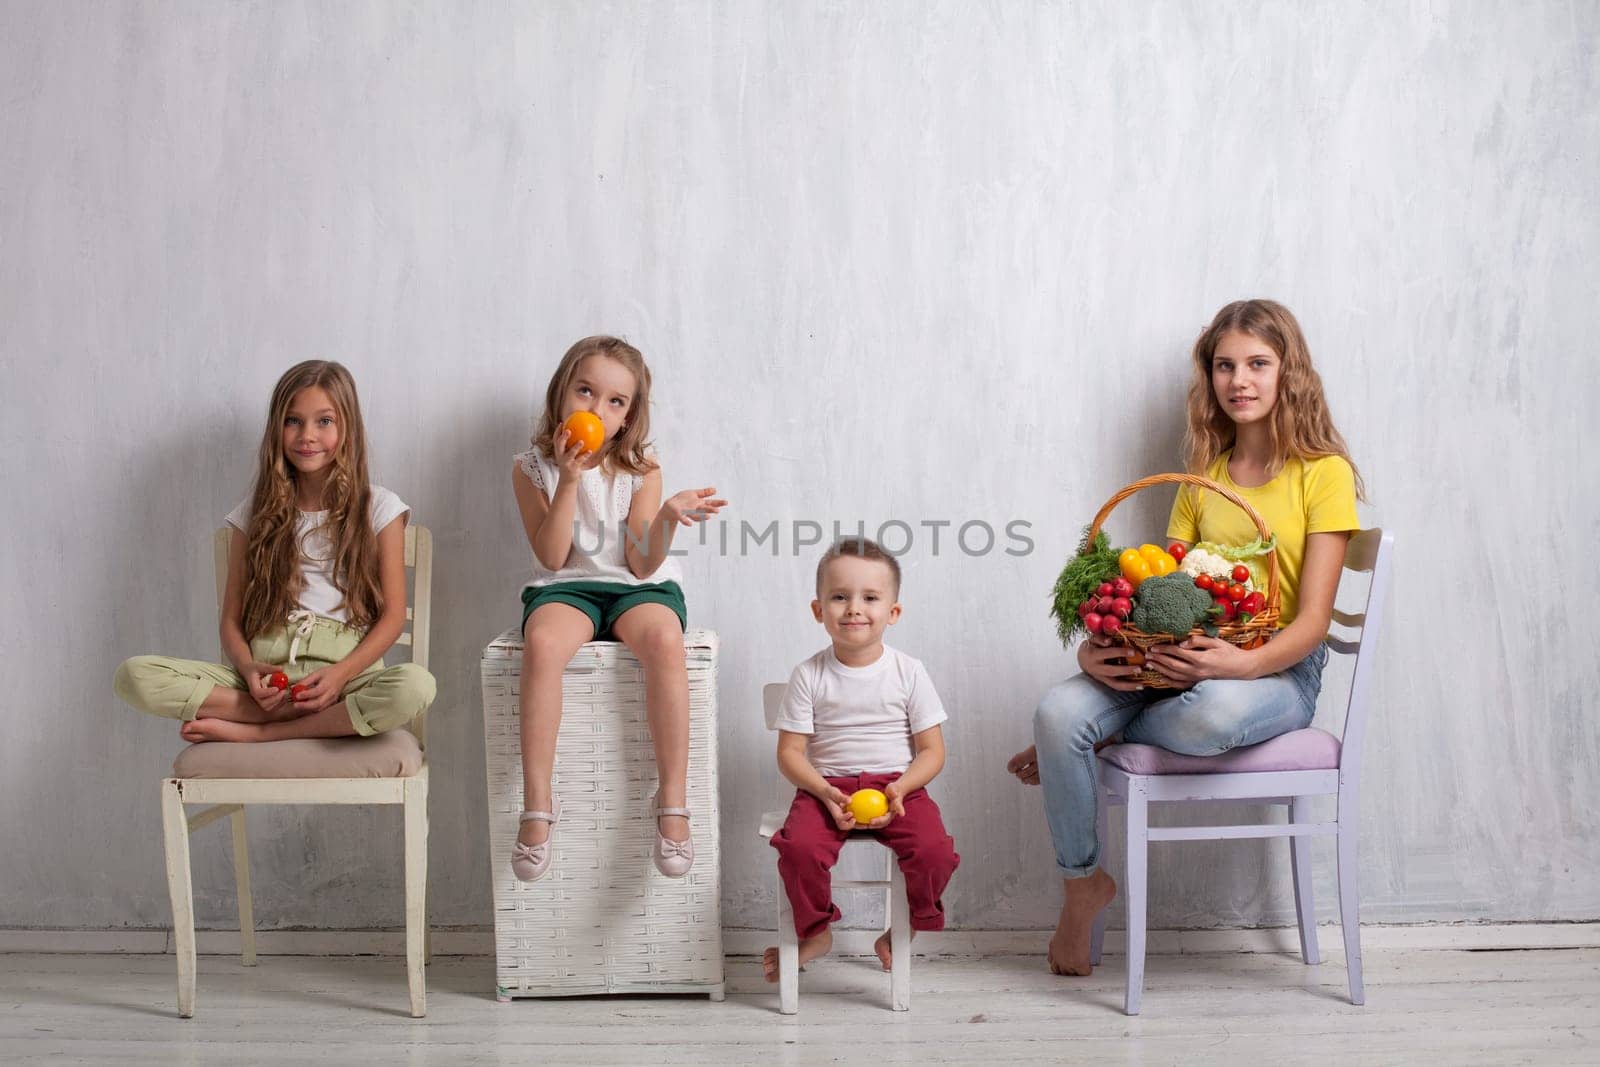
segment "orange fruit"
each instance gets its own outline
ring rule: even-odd
[[[577,442],[584,453],[592,453],[598,450],[605,440],[604,426],[599,417],[589,411],[576,411],[569,416],[563,425],[573,441]]]
[[[849,809],[857,824],[865,824],[888,813],[887,799],[884,793],[876,789],[860,789],[852,794],[849,800]]]

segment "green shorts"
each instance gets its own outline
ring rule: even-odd
[[[594,632],[591,640],[617,640],[611,629],[621,614],[641,604],[654,603],[665,605],[674,611],[682,627],[687,628],[686,603],[680,586],[674,581],[637,585],[604,581],[573,581],[526,588],[522,592],[523,609],[522,630],[525,634],[529,616],[540,606],[547,603],[563,603],[581,611],[590,619]]]

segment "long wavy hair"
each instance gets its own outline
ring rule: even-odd
[[[1308,460],[1337,454],[1351,464],[1358,498],[1366,500],[1364,480],[1350,457],[1346,443],[1332,421],[1320,377],[1312,363],[1309,347],[1297,321],[1288,308],[1271,300],[1255,299],[1233,302],[1223,307],[1200,335],[1193,348],[1193,373],[1187,396],[1187,427],[1183,444],[1188,471],[1204,475],[1219,456],[1235,444],[1236,426],[1216,398],[1212,382],[1212,360],[1223,335],[1238,330],[1269,345],[1281,360],[1276,401],[1267,419],[1272,454],[1267,473],[1275,477],[1290,456]]]
[[[602,355],[617,361],[634,376],[635,387],[623,431],[604,442],[600,452],[600,464],[611,472],[621,471],[642,476],[658,466],[647,454],[649,447],[651,374],[640,351],[622,339],[606,335],[595,335],[578,340],[564,354],[548,385],[544,406],[530,443],[545,457],[554,458],[554,440],[560,421],[561,404],[582,361],[592,355]]]
[[[369,481],[365,433],[355,383],[347,368],[336,362],[310,359],[289,369],[274,387],[260,449],[247,538],[241,623],[247,640],[282,622],[298,603],[301,587],[296,471],[284,455],[283,431],[292,399],[305,388],[321,387],[332,400],[338,421],[339,439],[323,491],[323,526],[332,551],[332,579],[342,595],[349,626],[366,630],[383,611],[376,541],[370,518],[371,490]]]

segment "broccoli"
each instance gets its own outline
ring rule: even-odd
[[[1179,638],[1207,618],[1213,602],[1209,594],[1195,585],[1192,577],[1180,571],[1146,579],[1138,586],[1135,605],[1128,620],[1131,624],[1146,633],[1163,633]]]

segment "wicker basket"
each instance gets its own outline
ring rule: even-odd
[[[521,633],[510,629],[489,645],[481,659],[498,998],[616,993],[702,993],[722,1000],[724,976],[721,928],[716,686],[717,636],[709,630],[690,630],[685,636],[690,694],[690,745],[687,802],[693,813],[695,864],[686,878],[669,880],[654,869],[650,856],[655,839],[651,807],[657,775],[646,719],[643,668],[623,645],[608,642],[586,643],[569,664],[563,679],[563,717],[558,740],[554,787],[563,804],[552,870],[536,883],[517,882],[508,865],[523,800],[518,709],[522,647]]]
[[[1198,475],[1171,473],[1150,476],[1123,487],[1106,502],[1095,516],[1085,538],[1085,544],[1092,544],[1103,524],[1117,505],[1141,490],[1163,484],[1186,484],[1215,492],[1242,509],[1254,524],[1264,542],[1272,537],[1271,532],[1258,512],[1234,491]],[[1220,623],[1218,627],[1220,639],[1241,647],[1256,647],[1271,637],[1279,623],[1279,568],[1276,547],[1268,553],[1268,584],[1265,608],[1247,620]],[[1176,643],[1180,637],[1163,633],[1146,633],[1126,622],[1112,639],[1143,654],[1156,645]],[[1151,688],[1184,688],[1147,667],[1129,678]],[[1182,637],[1205,635],[1205,631],[1197,627]]]

